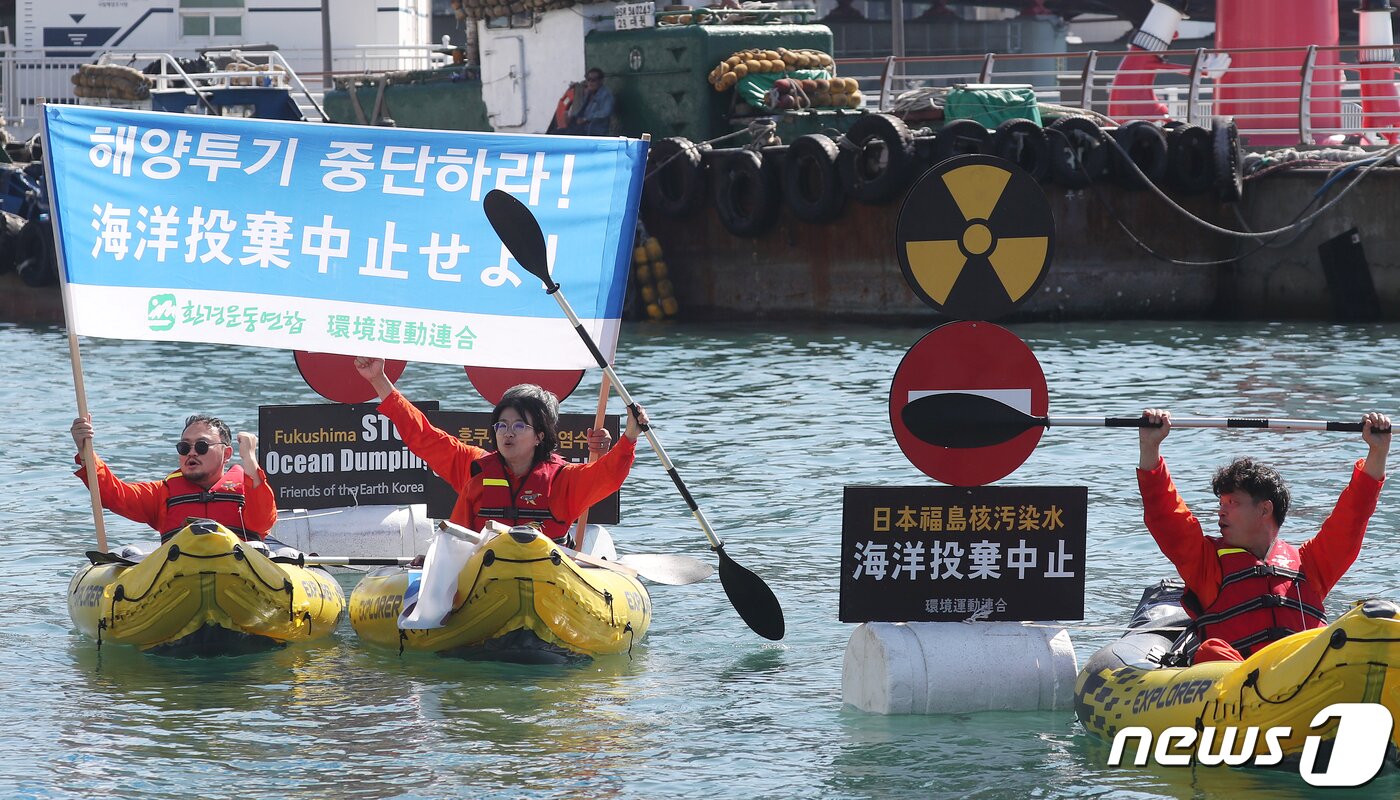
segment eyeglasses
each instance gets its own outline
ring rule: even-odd
[[[176,444],[177,453],[182,456],[188,455],[193,450],[196,454],[201,455],[207,454],[210,448],[216,446],[220,447],[227,446],[220,442],[211,442],[204,440],[198,440],[193,445],[189,442],[185,441],[181,441]]]
[[[503,421],[496,422],[493,426],[493,428],[497,434],[513,433],[518,435],[523,433],[526,429],[530,429],[534,426],[519,420],[512,423],[508,423]]]

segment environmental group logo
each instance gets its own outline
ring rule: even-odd
[[[175,294],[162,293],[151,296],[148,302],[147,320],[151,331],[161,332],[171,330],[176,325],[176,309],[177,303]]]
[[[1305,740],[1299,763],[1300,776],[1310,785],[1322,787],[1360,787],[1376,777],[1383,765],[1390,744],[1394,723],[1392,715],[1385,706],[1377,703],[1335,703],[1324,708],[1311,719]],[[1162,766],[1216,765],[1239,766],[1273,766],[1281,763],[1285,756],[1282,742],[1293,736],[1293,728],[1286,726],[1263,728],[1252,726],[1205,727],[1198,731],[1195,727],[1175,726],[1166,728],[1156,735],[1147,727],[1129,726],[1118,731],[1114,736],[1108,762],[1109,766],[1121,766],[1130,741],[1137,740],[1131,764],[1146,767],[1149,757]],[[1331,739],[1330,757],[1321,766],[1318,762],[1323,743],[1328,737],[1321,733],[1335,718],[1336,727]]]

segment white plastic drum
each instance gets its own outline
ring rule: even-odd
[[[328,556],[377,557],[413,556],[424,553],[435,532],[423,504],[403,505],[368,505],[349,508],[279,511],[277,523],[271,537],[302,552]]]
[[[1078,664],[1067,630],[1058,626],[1012,622],[917,622],[913,623],[861,623],[853,633],[846,647],[843,670],[843,700],[848,704],[865,711],[883,714],[925,714],[991,711],[1070,710]]]

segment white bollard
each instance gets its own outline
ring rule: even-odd
[[[843,670],[843,702],[865,711],[884,714],[925,714],[1009,710],[1066,710],[1072,708],[1077,661],[1067,628],[1050,625],[1029,625],[1017,622],[928,622],[894,623],[861,623],[852,634],[845,651]]]

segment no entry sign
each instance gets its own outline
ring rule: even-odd
[[[295,361],[302,376],[309,386],[323,397],[334,402],[346,404],[364,403],[376,399],[376,391],[354,368],[355,356],[296,350]],[[385,374],[391,381],[397,381],[405,370],[406,362],[401,360],[385,360]]]
[[[902,422],[900,411],[911,402],[929,394],[955,392],[988,396],[1031,415],[1043,416],[1048,412],[1048,389],[1042,369],[1029,347],[1010,331],[988,322],[967,321],[945,324],[928,333],[908,351],[895,372],[889,396],[889,413],[894,435],[904,454],[917,468],[934,479],[954,486],[979,486],[998,480],[1016,470],[1033,452],[1044,429],[1035,427],[1002,444],[975,448],[949,448],[928,444],[915,437]]]
[[[492,405],[497,404],[508,389],[520,384],[535,384],[555,394],[561,402],[577,388],[584,374],[584,370],[549,370],[466,366],[465,371],[474,388]]]

